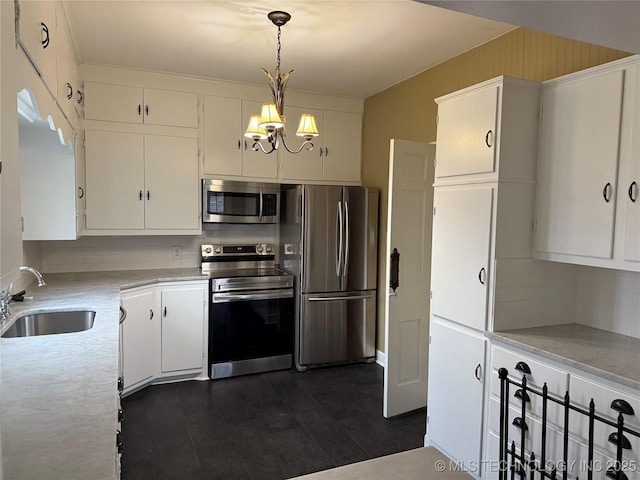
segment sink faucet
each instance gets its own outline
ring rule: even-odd
[[[41,286],[45,286],[46,284],[41,273],[36,270],[35,268],[27,266],[20,266],[19,269],[21,271],[27,271],[33,274],[36,278],[38,282],[38,286],[41,287]]]
[[[5,290],[0,291],[0,320],[5,320],[9,317],[10,311],[9,304],[12,298],[13,283],[9,283]],[[19,269],[21,271],[26,271],[32,273],[36,278],[38,282],[39,287],[46,285],[41,273],[32,267],[26,266],[20,266]]]
[[[5,290],[0,291],[0,320],[5,321],[8,317],[10,312],[9,307],[9,303],[12,297],[13,283],[9,283]]]

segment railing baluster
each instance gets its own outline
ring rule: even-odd
[[[509,409],[508,402],[508,393],[509,387],[508,376],[508,372],[506,368],[500,368],[498,372],[500,380],[500,419],[499,460],[499,480],[506,480],[506,463],[508,439],[508,413]]]
[[[542,423],[541,446],[541,480],[544,480],[546,471],[546,445],[547,423],[548,390],[547,384],[545,382],[542,389]]]
[[[593,398],[592,398],[589,405],[589,415],[588,454],[588,480],[593,480],[593,459],[594,437],[594,432],[595,410],[595,404]]]
[[[566,391],[564,399],[564,420],[563,443],[563,480],[567,480],[568,476],[568,446],[569,424],[569,406],[570,400],[569,391]]]

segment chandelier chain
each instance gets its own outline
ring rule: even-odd
[[[280,56],[281,48],[281,39],[280,41],[281,35],[281,28],[282,27],[278,26],[277,41],[277,65],[279,70],[280,65],[280,61],[281,55]]]

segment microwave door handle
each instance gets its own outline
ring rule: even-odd
[[[338,200],[337,205],[337,216],[336,220],[337,226],[336,238],[337,236],[336,255],[336,276],[341,276],[340,270],[342,265],[343,257],[343,229],[342,206],[342,202]]]
[[[344,202],[345,218],[345,230],[344,251],[345,251],[343,264],[343,268],[342,275],[346,277],[347,273],[347,269],[349,256],[349,249],[350,239],[349,241],[350,233],[350,226],[349,211],[348,202],[346,201]]]
[[[263,193],[261,189],[259,192],[259,222],[262,223],[263,217]]]

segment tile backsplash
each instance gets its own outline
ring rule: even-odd
[[[42,242],[42,271],[46,273],[127,270],[132,269],[179,268],[200,267],[200,246],[204,243],[241,243],[278,242],[278,225],[232,225],[222,224],[208,226],[201,236],[190,236],[82,237],[75,241],[52,241]],[[181,259],[173,259],[173,249],[176,245],[181,247]]]
[[[640,338],[640,273],[589,267],[578,267],[576,305],[576,322],[590,326],[637,338]]]

